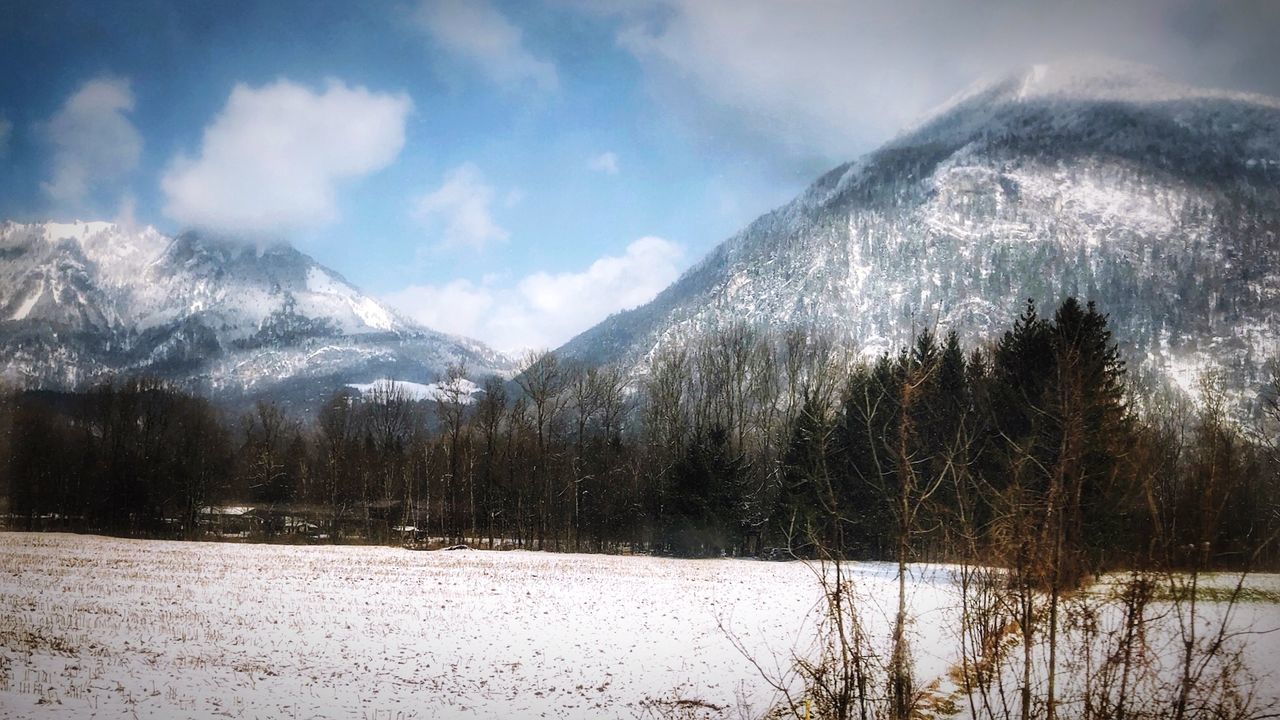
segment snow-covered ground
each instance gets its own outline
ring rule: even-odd
[[[312,547],[143,541],[72,535],[0,533],[0,718],[156,718],[228,716],[250,718],[585,718],[645,716],[645,701],[685,697],[733,708],[741,696],[757,710],[770,700],[766,684],[719,624],[768,664],[806,640],[819,591],[812,572],[800,563],[476,551],[422,552],[376,547]],[[889,600],[894,586],[891,566],[860,565],[866,593]],[[942,594],[921,592],[919,632],[936,632]],[[941,673],[948,661],[921,649],[922,663]]]
[[[140,541],[75,535],[0,533],[0,718],[180,718],[184,717],[413,719],[418,718],[650,718],[649,702],[693,698],[725,708],[724,717],[736,717],[740,702],[758,714],[773,697],[755,666],[734,646],[734,638],[768,669],[784,664],[789,653],[809,647],[820,594],[813,570],[800,563],[476,551],[422,552],[376,547],[315,547]],[[916,567],[911,578],[914,654],[920,681],[942,678],[955,659],[956,595],[948,568]],[[858,595],[870,611],[868,632],[885,639],[896,590],[893,566],[861,562],[853,567]],[[1264,664],[1280,659],[1275,634],[1259,639],[1257,659]],[[1256,620],[1277,617],[1275,604],[1251,604],[1245,612]],[[1260,577],[1261,587],[1280,587],[1275,577]]]

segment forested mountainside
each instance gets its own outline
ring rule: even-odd
[[[1276,347],[1280,290],[1280,102],[1273,98],[1176,85],[1141,67],[1086,64],[1038,67],[975,87],[884,147],[827,173],[791,203],[763,216],[722,244],[648,305],[618,314],[573,339],[560,350],[565,357],[620,364],[630,372],[644,372],[661,349],[739,321],[778,328],[821,328],[873,355],[907,342],[921,328],[954,329],[979,341],[990,340],[1027,297],[1049,306],[1069,295],[1091,298],[1109,316],[1135,375],[1151,372],[1191,389],[1201,369],[1219,367],[1242,389],[1260,383],[1263,363]]]

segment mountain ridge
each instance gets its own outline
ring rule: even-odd
[[[1280,190],[1280,103],[1275,98],[1150,81],[1149,71],[1107,65],[1101,69],[1033,68],[973,87],[878,149],[825,173],[791,202],[766,213],[715,248],[648,304],[616,315],[572,339],[559,350],[567,357],[619,365],[636,375],[664,348],[732,322],[824,329],[874,355],[906,342],[912,329],[937,322],[980,342],[993,339],[1002,323],[1016,315],[1027,297],[1049,304],[1071,294],[1098,300],[1136,366],[1189,388],[1201,368],[1229,368],[1245,383],[1259,379],[1263,358],[1276,352],[1280,306]]]
[[[514,366],[511,359],[477,341],[421,327],[359,291],[339,274],[285,243],[258,248],[189,231],[170,237],[150,227],[129,228],[112,222],[68,223],[0,224],[0,374],[18,386],[72,389],[118,375],[154,374],[211,394],[236,398],[269,394],[273,388],[305,381],[287,400],[312,407],[325,391],[386,376],[428,382],[436,379],[450,362],[465,361],[474,373],[510,374]]]

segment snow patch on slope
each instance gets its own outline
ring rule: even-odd
[[[483,392],[482,388],[468,379],[461,378],[451,382],[424,384],[406,381],[382,379],[369,383],[350,383],[346,385],[363,395],[372,393],[375,389],[384,390],[389,386],[397,393],[415,401],[440,401],[449,400],[456,394],[462,404],[472,404],[478,394]]]
[[[1022,86],[1019,91],[1018,98],[1023,100],[1030,93],[1033,87],[1043,81],[1048,72],[1048,66],[1044,64],[1035,64],[1025,77]]]
[[[395,322],[391,314],[374,300],[360,294],[348,285],[339,281],[318,267],[313,266],[307,269],[307,288],[310,292],[335,299],[343,304],[368,327],[378,330],[389,331],[394,330]]]
[[[45,287],[42,282],[38,290],[27,297],[14,313],[10,319],[14,321],[18,321],[26,319],[37,302],[44,295]]]
[[[47,238],[51,241],[71,238],[79,241],[90,236],[106,232],[115,228],[113,223],[102,221],[94,221],[88,222],[74,221],[70,223],[64,223],[50,222],[43,225]]]

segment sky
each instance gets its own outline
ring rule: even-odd
[[[1269,0],[1080,0],[1070,3],[1023,0],[538,0],[244,1],[230,0],[5,0],[0,9],[0,218],[17,221],[108,219],[174,233],[191,228],[256,245],[289,242],[408,317],[439,330],[476,337],[504,351],[554,347],[613,313],[646,302],[707,252],[759,215],[786,202],[823,172],[867,152],[974,82],[1072,56],[1102,56],[1143,63],[1187,82],[1280,95],[1280,3]]]

